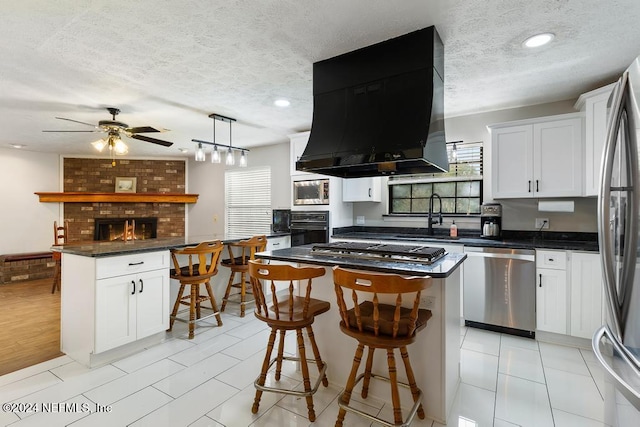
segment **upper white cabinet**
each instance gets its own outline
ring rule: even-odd
[[[583,179],[582,118],[580,114],[562,115],[493,125],[489,127],[492,137],[491,155],[492,179],[492,195],[493,199],[512,198],[569,197],[582,195]]]
[[[289,135],[290,141],[290,175],[304,175],[309,173],[302,171],[296,170],[296,161],[298,161],[304,152],[309,138],[310,132],[308,131],[295,134]]]
[[[615,84],[611,84],[606,86],[581,95],[575,105],[575,108],[585,113],[585,167],[584,196],[597,196],[598,192],[601,161],[606,137],[607,115],[607,103]]]
[[[343,202],[361,202],[363,201],[376,202],[381,202],[382,184],[382,177],[366,177],[362,178],[342,179],[343,187]]]

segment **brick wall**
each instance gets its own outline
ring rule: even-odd
[[[136,193],[185,193],[185,162],[177,160],[139,160],[117,159],[117,165],[113,168],[109,159],[73,158],[64,158],[64,192],[115,192],[115,177],[133,177],[137,178]],[[69,223],[69,241],[93,241],[94,218],[158,217],[157,237],[184,236],[185,224],[185,205],[169,203],[64,203],[64,217]]]

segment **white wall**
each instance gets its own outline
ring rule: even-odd
[[[448,118],[445,122],[446,141],[456,141],[460,140],[468,142],[484,141],[484,202],[491,202],[491,179],[490,136],[487,125],[517,120],[576,112],[573,107],[574,100],[559,102],[472,115]],[[574,213],[537,212],[537,199],[527,200],[498,200],[503,206],[503,230],[535,230],[535,217],[549,218],[550,231],[567,231],[596,232],[596,198],[577,198]],[[381,226],[426,227],[426,219],[395,220],[383,219],[382,215],[387,214],[388,194],[385,184],[383,188],[383,200],[379,203],[354,203],[354,224],[356,216],[365,216],[365,225]],[[461,218],[455,218],[456,223],[462,228],[479,228],[479,220],[475,218],[467,221]],[[452,221],[446,220],[442,227],[448,228]]]
[[[0,254],[15,253],[49,250],[53,242],[53,221],[61,221],[60,203],[40,203],[38,196],[34,192],[55,192],[60,191],[60,158],[58,154],[40,153],[10,148],[0,150],[0,181],[2,185],[1,191],[4,207],[0,211],[0,222],[2,229],[2,239],[0,239]]]

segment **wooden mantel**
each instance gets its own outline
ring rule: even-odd
[[[199,195],[197,194],[171,193],[103,193],[81,192],[35,192],[39,197],[39,202],[62,202],[67,203],[90,202],[138,203],[196,203]]]

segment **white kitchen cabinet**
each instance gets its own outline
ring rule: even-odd
[[[168,299],[169,291],[169,278],[167,269],[162,269],[131,275],[120,276],[98,280],[96,284],[96,308],[95,323],[96,327],[95,348],[96,353],[103,352],[168,329],[169,325]]]
[[[270,237],[267,239],[267,243],[266,250],[270,251],[279,249],[290,248],[291,246],[291,235],[286,236]]]
[[[582,117],[578,114],[563,115],[494,125],[489,127],[492,135],[491,157],[492,179],[492,195],[493,199],[512,198],[569,197],[582,195],[583,176]]]
[[[309,138],[310,132],[308,131],[289,135],[290,141],[290,175],[305,175],[309,173],[302,171],[296,170],[296,161],[298,161],[304,152]]]
[[[542,331],[551,332],[561,334],[567,334],[567,295],[568,285],[566,265],[567,253],[562,251],[536,250],[536,329]]]
[[[357,178],[343,179],[343,202],[381,202],[382,186],[382,177],[365,177],[363,178]]]
[[[607,115],[607,103],[615,84],[611,84],[581,95],[575,105],[575,108],[585,113],[585,143],[584,196],[597,196],[599,189],[599,185],[600,165],[606,137]]]
[[[571,293],[570,305],[571,309],[570,324],[570,335],[587,339],[591,339],[594,333],[603,323],[603,296],[602,273],[600,258],[599,253],[591,253],[573,252],[571,258]]]

